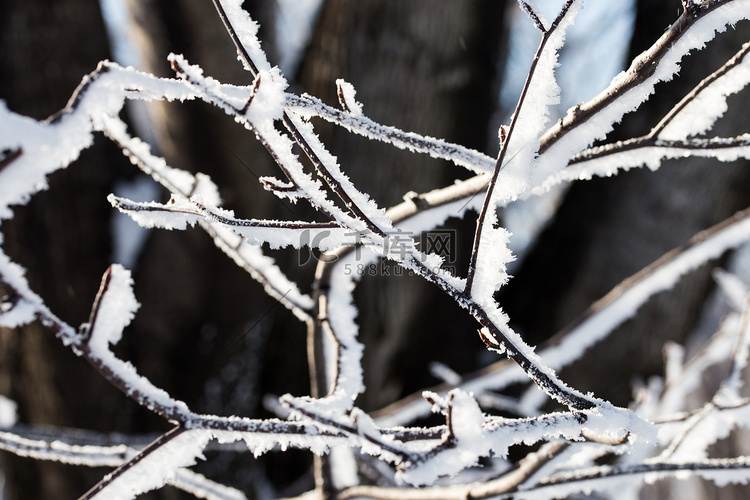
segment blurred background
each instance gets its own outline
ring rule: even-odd
[[[102,137],[69,168],[51,175],[49,187],[2,226],[4,251],[27,269],[31,284],[58,316],[75,325],[86,321],[103,272],[114,261],[133,269],[140,311],[117,350],[145,376],[198,411],[223,415],[270,416],[262,401],[266,395],[310,394],[304,327],[199,231],[143,231],[111,208],[105,197],[111,192],[145,202],[167,196]],[[246,0],[245,7],[260,24],[260,37],[271,64],[279,64],[294,93],[308,92],[335,107],[337,77],[353,83],[367,116],[380,123],[440,138],[496,156],[498,126],[509,121],[540,36],[515,1],[506,0]],[[724,164],[702,158],[668,162],[656,173],[638,170],[584,183],[506,208],[502,220],[513,234],[513,279],[497,296],[515,327],[531,344],[538,345],[571,322],[613,286],[700,231],[750,205],[748,162]],[[0,4],[0,98],[14,111],[42,120],[63,107],[84,75],[94,70],[99,60],[110,59],[161,76],[172,76],[166,55],[178,52],[222,82],[247,85],[253,80],[236,59],[235,50],[209,0],[3,0]],[[356,291],[367,390],[356,404],[370,412],[438,381],[429,364],[439,361],[458,373],[469,373],[498,359],[484,350],[471,317],[419,277],[365,276]],[[0,329],[0,393],[15,402],[18,422],[140,435],[166,431],[170,425],[132,403],[62,345],[39,323],[16,330]],[[239,216],[296,219],[314,217],[304,206],[283,203],[261,188],[257,177],[278,174],[270,157],[249,133],[220,111],[200,102],[133,104],[126,109],[131,132],[146,140],[173,167],[211,175],[227,205]],[[703,307],[715,287],[707,267],[692,274],[671,291],[658,296],[587,357],[561,374],[567,383],[623,406],[632,399],[632,382],[663,373],[662,346],[669,339],[693,349],[716,325],[717,312]],[[650,46],[680,14],[679,0],[587,0],[562,52],[557,77],[563,93],[556,120],[567,108],[594,96],[638,53]],[[454,165],[354,136],[325,122],[315,128],[357,186],[385,207],[398,203],[407,191],[422,192],[470,175]],[[311,455],[292,450],[255,459],[247,454],[219,453],[201,467],[206,475],[244,490],[250,499],[295,495],[312,487]],[[750,36],[747,25],[739,25],[685,63],[679,79],[657,87],[657,95],[613,131],[612,140],[645,134],[687,91],[731,57]],[[5,499],[77,498],[97,482],[105,472],[1,454]],[[716,126],[717,135],[734,135],[750,130],[744,92],[730,99],[730,110]],[[449,220],[446,227],[457,230],[455,265],[465,275],[476,218],[472,213],[464,220]],[[315,260],[299,266],[296,251],[272,251],[282,267],[307,292],[312,284]],[[176,499],[186,495],[167,487],[143,498]],[[536,1],[548,18],[554,18],[560,0]]]

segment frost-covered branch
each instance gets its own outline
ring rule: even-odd
[[[73,432],[67,429],[30,429],[22,426],[0,431],[0,449],[24,457],[45,461],[51,461],[74,465],[93,467],[118,467],[135,455],[149,443],[139,439],[128,439],[127,435],[103,436],[77,430]],[[238,500],[247,498],[239,490],[222,485],[208,479],[201,475],[186,469],[178,469],[172,478],[167,479],[167,483],[201,498],[212,500]],[[113,441],[118,444],[89,444],[79,443],[82,439],[86,441],[94,441],[98,442]]]
[[[572,408],[583,410],[596,407],[599,403],[567,387],[532,351],[507,324],[508,320],[494,302],[493,294],[507,279],[505,264],[513,258],[507,249],[508,231],[498,226],[497,207],[516,198],[530,187],[531,176],[529,172],[539,145],[539,137],[544,129],[549,106],[557,102],[559,89],[554,83],[553,70],[557,63],[557,50],[563,45],[566,29],[573,21],[582,3],[571,0],[566,2],[549,28],[544,28],[544,33],[510,124],[503,134],[504,138],[479,216],[463,295],[469,302],[467,307],[484,328],[480,333],[488,348],[506,354],[518,364],[535,383],[554,399]]]
[[[648,463],[623,466],[601,466],[574,472],[557,474],[550,477],[536,485],[518,492],[513,498],[526,498],[526,491],[534,498],[552,498],[579,491],[584,488],[588,491],[605,491],[613,492],[623,483],[617,479],[632,480],[633,476],[650,476],[649,480],[665,477],[681,477],[698,476],[712,481],[720,486],[746,483],[750,474],[750,460],[745,456],[728,459],[707,459],[703,461],[682,463]],[[547,495],[540,495],[540,491],[545,491]],[[498,498],[510,498],[510,496],[502,496]]]
[[[556,101],[559,90],[553,79],[553,71],[557,61],[557,51],[563,44],[566,29],[572,22],[581,4],[568,0],[551,26],[547,29],[542,26],[543,36],[533,60],[509,127],[502,129],[503,140],[477,223],[464,293],[471,296],[485,296],[494,293],[498,281],[493,279],[493,290],[475,289],[475,275],[487,272],[482,256],[482,239],[493,239],[487,246],[495,247],[494,243],[505,243],[497,240],[502,237],[502,230],[496,227],[497,221],[496,207],[503,202],[517,198],[528,186],[528,171],[538,148],[538,136],[546,124],[547,108]],[[480,277],[477,281],[482,282],[487,278]],[[552,79],[553,84],[549,84],[548,79]],[[528,7],[527,12],[534,12]],[[534,109],[526,110],[533,105]]]
[[[552,148],[553,154],[545,156],[552,158],[556,154],[563,158],[568,158],[591,144],[598,139],[603,139],[617,121],[626,113],[635,109],[651,95],[657,82],[669,80],[679,69],[681,59],[691,51],[701,48],[718,33],[744,18],[750,3],[746,0],[709,0],[702,4],[698,14],[685,13],[666,31],[658,41],[634,60],[628,70],[615,77],[609,86],[590,101],[571,108],[566,116],[548,130],[540,139],[540,154],[544,155]]]
[[[290,281],[269,257],[265,256],[259,247],[250,244],[240,236],[229,230],[217,227],[202,220],[197,223],[211,236],[215,244],[219,248],[257,281],[263,285],[266,292],[290,310],[303,321],[308,321],[312,302],[310,297],[300,292],[296,284]],[[197,194],[203,199],[207,199],[215,203],[219,202],[218,189],[208,177],[201,174],[193,175],[187,172],[169,167],[164,160],[151,154],[147,145],[141,141],[128,135],[123,121],[112,119],[104,121],[102,131],[119,146],[125,155],[144,172],[152,177],[169,191],[188,199]]]
[[[27,457],[38,460],[48,460],[75,465],[96,466],[118,466],[126,460],[132,452],[132,448],[124,444],[109,446],[85,445],[68,444],[58,436],[52,441],[24,437],[15,432],[9,431],[0,431],[0,449],[4,450],[19,456]]]
[[[445,159],[479,174],[492,171],[495,163],[494,159],[479,152],[442,140],[410,132],[405,132],[393,127],[380,124],[361,114],[355,114],[337,109],[327,105],[315,97],[307,95],[299,96],[287,94],[285,107],[298,113],[304,118],[318,117],[342,127],[351,132],[367,138],[381,141],[396,147],[414,152],[427,154],[435,158]]]
[[[601,341],[618,326],[636,314],[639,308],[655,295],[674,286],[681,278],[705,263],[718,258],[726,252],[750,241],[750,208],[708,229],[700,232],[684,244],[668,252],[651,264],[621,282],[602,298],[594,303],[575,321],[551,338],[539,351],[539,355],[553,370],[560,370],[581,357],[588,348]],[[490,390],[501,390],[515,383],[523,382],[526,378],[525,374],[506,360],[501,360],[477,372],[464,377],[455,385],[442,385],[429,390],[446,394],[452,387],[477,394]],[[421,393],[413,395],[378,412],[379,420],[385,425],[404,425],[427,413],[430,408],[422,402]]]
[[[746,43],[737,53],[720,68],[704,79],[677,104],[665,116],[649,133],[649,137],[658,137],[664,139],[678,139],[703,133],[711,127],[728,109],[726,101],[727,96],[735,93],[746,87],[750,79],[750,58],[747,57],[750,52],[750,43]]]

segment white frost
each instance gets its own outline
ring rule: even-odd
[[[638,108],[653,93],[655,85],[661,81],[669,81],[679,71],[681,59],[694,50],[701,49],[719,32],[745,18],[750,10],[750,0],[735,0],[725,3],[704,16],[682,33],[669,47],[665,55],[657,64],[653,74],[641,84],[627,91],[589,119],[569,132],[545,151],[544,155],[540,158],[541,170],[550,176],[563,169],[569,158],[593,144],[595,140],[603,139],[613,128],[613,124],[619,122],[624,115]],[[616,76],[607,88],[590,102],[603,100],[631,76],[649,55],[649,50],[633,61],[630,68]],[[572,115],[576,110],[572,109],[567,112]],[[654,46],[658,46],[661,41],[657,41]]]
[[[250,18],[249,13],[242,8],[243,0],[219,0],[244,49],[260,71],[268,71],[271,67],[257,37],[258,29],[258,24]],[[238,59],[245,64],[244,58],[238,56]]]
[[[336,83],[339,93],[340,98],[346,104],[347,110],[351,115],[358,117],[362,115],[362,104],[356,101],[356,91],[352,84],[342,79],[337,79]]]
[[[738,92],[747,86],[750,81],[750,56],[747,52],[740,58],[738,63],[731,68],[726,73],[706,87],[681,109],[658,135],[659,139],[666,139],[679,140],[703,133],[710,129],[713,125],[728,109],[727,96]],[[750,43],[743,45],[743,50],[747,51],[750,47]]]
[[[199,430],[191,430],[183,432],[152,451],[144,458],[131,467],[125,470],[98,492],[93,498],[120,500],[132,499],[141,494],[163,486],[170,480],[177,477],[177,472],[180,468],[190,466],[196,463],[196,459],[203,458],[201,453],[212,436],[211,431]]]
[[[95,312],[94,324],[88,326],[90,333],[89,345],[93,352],[99,354],[109,349],[109,345],[116,345],[121,338],[124,328],[129,325],[140,305],[137,301],[132,289],[133,283],[130,271],[117,264],[113,264],[110,268],[108,282],[104,285],[106,288],[99,298]]]

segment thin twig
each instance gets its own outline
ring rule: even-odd
[[[246,271],[257,281],[263,285],[267,293],[304,320],[311,320],[309,307],[295,297],[290,297],[286,291],[279,288],[269,274],[275,270],[279,272],[276,266],[271,269],[261,269],[250,262],[246,254],[242,251],[244,246],[248,244],[241,238],[230,240],[203,220],[199,220],[199,226],[211,236],[216,245]],[[189,198],[191,193],[185,191],[165,177],[162,173],[152,168],[152,163],[156,158],[130,147],[132,138],[123,133],[117,133],[112,129],[106,126],[101,131],[116,144],[131,161],[143,171],[151,176],[170,192],[177,193]],[[286,283],[292,284],[285,276]]]
[[[499,477],[482,483],[476,482],[464,485],[427,487],[419,489],[412,489],[371,486],[356,486],[344,489],[337,496],[337,500],[348,500],[358,498],[369,498],[377,500],[459,500],[491,498],[501,494],[517,491],[520,486],[567,447],[569,443],[561,442],[543,445],[538,452],[531,453]]]
[[[694,473],[739,470],[750,469],[750,458],[741,456],[735,458],[709,459],[699,462],[677,463],[646,463],[618,466],[599,466],[567,473],[559,473],[544,479],[534,486],[523,490],[531,492],[543,489],[560,487],[562,485],[586,481],[588,487],[594,487],[596,481],[602,481],[615,477],[660,473],[670,474],[679,472],[686,473]],[[498,498],[508,498],[506,495]]]
[[[385,232],[367,216],[367,215],[352,199],[346,188],[331,173],[328,168],[310,145],[311,137],[306,137],[294,122],[288,111],[284,108],[282,116],[282,122],[295,141],[306,154],[317,171],[335,193],[358,219],[366,223],[369,230],[380,236],[386,236]],[[240,38],[221,5],[220,0],[213,0],[214,5],[242,60],[250,69],[254,79],[259,73],[258,68],[250,55],[245,49]],[[278,165],[283,166],[278,158],[274,155]],[[271,151],[273,147],[266,146]]]
[[[505,166],[505,161],[510,143],[527,96],[538,64],[548,42],[556,30],[559,24],[572,5],[572,1],[568,0],[553,23],[544,33],[531,64],[520,96],[515,109],[511,122],[505,131],[505,139],[502,143],[494,169],[477,222],[469,265],[464,295],[471,296],[476,272],[478,256],[485,225],[490,210],[495,210],[493,195],[500,172]]]
[[[398,148],[420,153],[428,154],[433,157],[447,160],[478,173],[491,172],[495,163],[494,159],[477,151],[439,139],[401,130],[375,122],[364,116],[354,116],[327,105],[315,97],[307,95],[299,96],[287,93],[285,105],[287,108],[304,115],[316,116],[329,122],[340,126],[353,133],[369,138],[385,142]]]
[[[89,341],[95,324],[97,320],[102,299],[108,289],[111,278],[112,267],[110,265],[106,270],[102,278],[99,289],[95,298],[91,311],[88,323],[85,328],[81,328],[81,342],[85,344]]]
[[[742,63],[743,59],[750,51],[750,43],[746,43],[735,55],[720,68],[704,79],[674,106],[651,131],[646,137],[652,138],[657,137],[668,124],[691,102],[705,89],[725,75],[732,69]],[[683,3],[688,2],[692,7],[696,7],[692,0],[683,0]],[[688,6],[684,9],[688,12]]]
[[[727,138],[723,137],[717,137],[708,139],[696,138],[680,140],[668,140],[653,138],[648,135],[591,148],[581,152],[572,157],[568,164],[570,166],[620,153],[650,148],[669,149],[681,151],[685,154],[704,151],[708,152],[726,150],[734,148],[741,148],[750,146],[750,134],[744,134],[739,136]]]
[[[196,208],[190,208],[178,206],[163,205],[135,202],[119,197],[112,197],[114,206],[124,212],[157,212],[176,213],[188,215],[195,215],[229,227],[248,228],[284,229],[293,230],[316,229],[340,229],[339,225],[334,222],[317,222],[289,221],[254,219],[243,219],[231,218],[216,212],[202,203],[195,200],[189,200]]]
[[[524,1],[520,1],[520,6],[523,12],[527,14],[534,24],[542,33],[546,33],[547,29],[544,25],[539,17],[536,13],[528,3]]]

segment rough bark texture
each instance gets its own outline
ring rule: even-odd
[[[496,64],[494,57],[502,24],[502,2],[475,1],[455,2],[356,0],[328,0],[322,10],[315,34],[298,76],[302,89],[335,106],[337,102],[335,80],[340,77],[353,84],[366,114],[376,121],[484,150],[487,125],[494,101],[492,93]],[[365,381],[367,390],[359,404],[372,410],[430,381],[427,368],[429,361],[442,361],[459,370],[473,366],[480,343],[473,335],[472,320],[439,291],[419,278],[394,276],[396,267],[389,263],[367,269],[356,294],[359,311],[360,338],[365,344]],[[454,165],[397,150],[391,147],[350,135],[340,129],[324,125],[320,127],[323,139],[357,186],[371,195],[384,208],[399,202],[408,189],[419,192],[445,185],[462,172]],[[457,262],[466,262],[466,241],[459,241]],[[459,224],[466,234],[473,234],[473,222]]]

